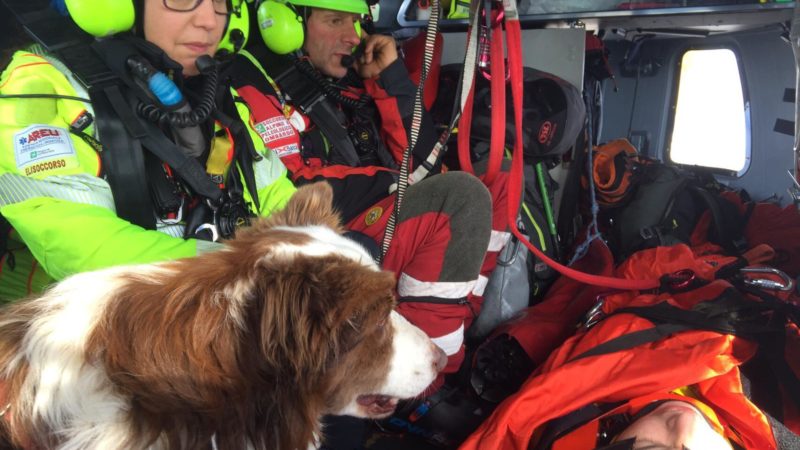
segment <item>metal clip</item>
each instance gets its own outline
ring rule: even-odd
[[[762,289],[777,290],[786,292],[794,290],[794,281],[784,272],[778,269],[764,266],[765,267],[760,267],[744,268],[739,271],[743,273],[764,273],[776,275],[781,278],[782,282],[783,283],[766,278],[744,278],[744,283],[747,285]]]
[[[602,307],[604,306],[605,300],[604,296],[598,296],[595,304],[587,313],[583,324],[586,329],[590,328],[593,326],[605,317],[605,313],[603,312]]]

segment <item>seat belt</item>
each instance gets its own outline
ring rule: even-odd
[[[346,165],[357,168],[360,164],[360,159],[354,145],[350,139],[346,127],[337,120],[337,112],[334,106],[314,80],[311,79],[293,64],[289,62],[274,79],[284,93],[291,98],[293,105],[310,118],[313,123],[317,125],[324,135],[333,146]]]

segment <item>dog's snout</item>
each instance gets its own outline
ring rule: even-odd
[[[445,352],[439,347],[435,344],[431,343],[434,360],[434,366],[437,372],[441,372],[447,364],[448,358]]]

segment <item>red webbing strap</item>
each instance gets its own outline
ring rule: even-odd
[[[517,216],[522,197],[523,175],[522,114],[523,83],[522,74],[521,28],[515,13],[512,17],[506,13],[506,34],[508,46],[508,59],[510,74],[516,136],[513,154],[511,171],[508,184],[508,210],[507,220],[513,234],[538,258],[563,275],[580,282],[596,286],[625,290],[643,290],[656,288],[660,285],[659,280],[654,279],[642,280],[634,280],[599,276],[580,272],[560,264],[550,258],[529,242],[519,230],[517,226]],[[504,2],[512,2],[516,0],[504,0]],[[496,62],[493,57],[492,66]]]
[[[491,105],[492,117],[491,121],[490,146],[488,165],[484,180],[485,185],[492,185],[500,170],[505,151],[506,123],[506,99],[505,60],[503,40],[503,30],[499,21],[494,23],[492,31],[490,52],[491,94]],[[494,15],[501,12],[493,12]]]
[[[461,170],[474,175],[474,171],[471,160],[470,141],[470,131],[472,116],[474,94],[475,80],[473,79],[471,86],[459,120],[457,137],[458,153],[458,157]],[[476,71],[474,66],[470,68],[464,67],[464,71],[469,70]]]

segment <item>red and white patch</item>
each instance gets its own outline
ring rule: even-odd
[[[260,136],[265,144],[271,147],[273,146],[275,142],[290,138],[295,136],[295,129],[285,117],[281,116],[276,116],[264,120],[255,124],[254,128]]]

